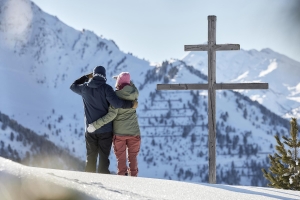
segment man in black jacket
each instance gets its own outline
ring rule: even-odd
[[[85,136],[87,153],[87,157],[85,171],[88,172],[96,172],[96,166],[98,154],[99,154],[99,162],[98,173],[110,174],[109,167],[110,162],[109,160],[109,156],[112,144],[113,131],[111,122],[103,126],[92,133],[88,133],[87,129],[88,125],[107,114],[109,106],[111,105],[116,108],[136,108],[138,103],[135,101],[130,101],[119,99],[115,93],[112,87],[106,83],[106,72],[105,68],[101,66],[96,66],[93,73],[83,76],[75,81],[71,86],[70,89],[74,92],[82,96],[84,107],[86,127],[85,128]]]

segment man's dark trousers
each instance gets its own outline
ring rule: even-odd
[[[113,133],[112,132],[102,133],[90,133],[86,132],[85,135],[86,142],[87,156],[85,171],[88,172],[96,172],[96,168],[98,153],[99,155],[99,162],[98,173],[110,174],[109,167],[110,162],[109,159],[110,152],[112,144]]]

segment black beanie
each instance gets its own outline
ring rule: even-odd
[[[100,74],[105,77],[106,77],[106,71],[104,67],[102,66],[99,66],[95,67],[93,71],[93,75],[95,76],[95,74]]]

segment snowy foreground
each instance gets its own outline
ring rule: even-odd
[[[300,191],[295,191],[283,190],[259,187],[221,185],[199,184],[165,180],[136,177],[128,177],[113,175],[105,175],[71,171],[37,168],[24,166],[6,159],[0,157],[0,200],[15,200],[19,199],[26,200],[49,199],[54,200],[75,200],[116,199],[120,200],[131,199],[146,200],[155,199],[169,199],[173,200],[178,199],[182,200],[193,199],[253,199],[257,200],[268,199],[300,199]]]

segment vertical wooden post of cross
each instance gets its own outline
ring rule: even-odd
[[[216,116],[215,118],[216,111],[215,106],[216,108],[216,92],[214,87],[216,83],[216,52],[213,47],[216,43],[216,16],[208,16],[208,67],[208,110],[209,108],[208,114],[208,118],[209,134],[208,138],[209,158],[209,183],[216,183]]]

